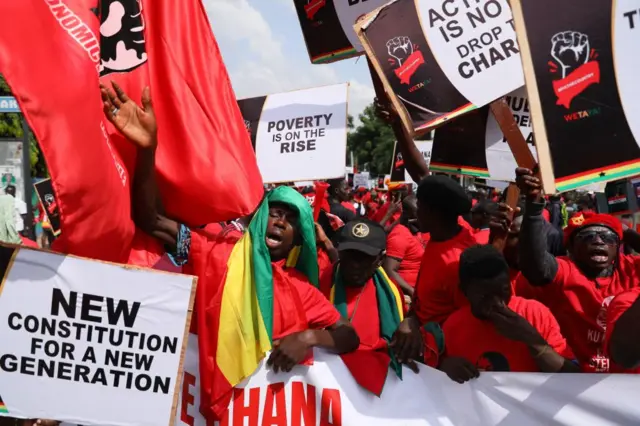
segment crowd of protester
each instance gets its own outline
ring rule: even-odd
[[[505,194],[480,188],[469,193],[452,177],[431,174],[420,151],[404,135],[397,115],[390,106],[377,103],[378,114],[394,128],[407,170],[417,185],[393,184],[386,190],[350,189],[345,179],[329,180],[326,190],[280,186],[268,192],[264,200],[268,213],[266,221],[256,225],[251,216],[230,223],[194,228],[164,215],[153,173],[156,147],[155,122],[138,118],[150,112],[139,108],[118,89],[101,88],[106,115],[137,148],[138,156],[132,194],[133,218],[139,228],[163,242],[172,263],[182,271],[200,277],[195,315],[201,340],[213,339],[203,314],[220,287],[230,252],[249,226],[260,226],[263,238],[259,243],[268,254],[272,271],[274,302],[273,335],[276,343],[267,363],[275,371],[289,371],[304,359],[310,347],[321,347],[342,355],[368,350],[385,354],[388,366],[396,370],[402,363],[417,372],[421,364],[440,369],[459,384],[474,379],[484,371],[567,373],[635,373],[640,362],[640,343],[634,337],[640,328],[639,275],[640,257],[630,253],[640,250],[640,235],[609,214],[596,213],[592,196],[575,194],[545,197],[538,177],[530,169],[516,169],[520,200],[516,207],[505,204]],[[295,247],[314,241],[317,252],[317,277],[301,272]],[[322,204],[321,214],[313,223],[312,208]],[[498,239],[506,241],[500,251],[491,244]],[[115,114],[126,117],[127,126],[120,126]],[[0,196],[0,212],[4,202],[10,204],[6,196]],[[14,230],[0,230],[15,240]]]

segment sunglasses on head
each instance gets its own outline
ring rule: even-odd
[[[619,242],[618,236],[614,232],[606,230],[588,230],[581,231],[577,233],[575,238],[580,240],[586,243],[591,243],[595,241],[597,237],[604,243],[608,245],[613,245]]]

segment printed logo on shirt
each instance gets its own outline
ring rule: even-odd
[[[565,31],[555,34],[551,39],[551,49],[550,54],[552,59],[549,63],[549,72],[558,76],[553,82],[553,87],[557,100],[556,104],[565,107],[568,111],[573,100],[587,90],[591,85],[600,83],[600,69],[597,51],[593,49],[588,35],[574,31]],[[588,110],[578,111],[565,115],[565,120],[569,122],[584,119],[600,113],[600,108],[593,108]]]
[[[476,367],[481,371],[507,372],[511,371],[509,363],[506,357],[500,353],[496,352],[485,352],[480,356],[476,362]]]
[[[99,67],[101,76],[117,72],[126,72],[131,71],[147,62],[146,44],[144,36],[145,23],[142,13],[142,4],[140,0],[100,0],[98,6],[92,10],[100,20],[100,46],[101,62]]]
[[[607,316],[608,308],[610,304],[614,297],[615,296],[609,296],[603,300],[598,314],[596,318],[596,323],[604,330],[606,330],[607,320]]]

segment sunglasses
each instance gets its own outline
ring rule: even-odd
[[[610,231],[604,231],[586,230],[578,233],[575,238],[580,240],[585,243],[593,243],[598,237],[604,244],[611,245],[616,245],[619,241],[617,234]]]

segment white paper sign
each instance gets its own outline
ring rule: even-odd
[[[343,175],[346,163],[347,111],[347,100],[348,84],[335,85],[270,95],[266,99],[261,115],[256,138],[256,152],[257,160],[264,182],[269,183],[335,178]]]
[[[515,171],[517,164],[512,152],[493,114],[489,113],[488,117],[485,140],[487,165],[491,179],[510,181],[515,181]],[[525,88],[521,88],[507,95],[506,100],[510,107],[514,117],[527,143],[530,150],[537,160],[537,155],[535,147],[533,143],[533,131],[528,99]]]
[[[21,418],[56,419],[84,425],[156,426],[169,424],[179,371],[194,277],[136,269],[28,249],[19,249],[0,289],[0,403],[6,407],[4,415]],[[0,257],[9,258],[11,249],[1,247]]]
[[[442,70],[451,82],[462,95],[478,107],[483,106],[525,85],[520,56],[510,8],[506,0],[488,0],[480,1],[458,0],[417,0],[418,8],[423,28],[429,42],[429,46]]]
[[[274,423],[290,426],[329,424],[347,426],[422,426],[463,425],[467,426],[614,425],[637,425],[640,421],[640,408],[637,403],[640,393],[640,376],[629,375],[575,374],[481,373],[480,378],[461,385],[452,381],[441,372],[427,367],[422,367],[418,375],[404,367],[402,382],[393,372],[388,374],[382,394],[378,397],[362,389],[355,381],[339,357],[335,355],[316,350],[314,354],[314,365],[310,367],[295,367],[291,373],[274,373],[262,365],[255,374],[239,386],[243,391],[237,393],[244,406],[254,408],[235,413],[233,401],[226,420],[215,424],[219,426],[250,424],[264,424],[267,415],[282,421]],[[205,422],[198,409],[200,399],[197,336],[191,334],[184,365],[184,381],[181,387],[182,394],[176,420],[176,426],[205,426]],[[268,400],[271,410],[265,409]]]
[[[353,184],[354,188],[363,187],[368,189],[369,187],[369,172],[365,172],[367,173],[358,173],[354,174]]]
[[[640,145],[640,119],[637,113],[640,109],[640,83],[638,79],[638,69],[640,69],[640,57],[638,53],[640,49],[640,22],[639,5],[637,0],[618,0],[614,2],[613,19],[614,43],[613,50],[618,91],[627,121],[636,142]]]
[[[433,145],[433,141],[414,141],[415,145],[422,155],[426,163],[427,167],[429,167],[431,159]],[[405,182],[413,182],[413,180],[405,166]]]
[[[354,25],[359,18],[364,15],[389,2],[389,0],[334,0],[334,6],[344,32],[352,46],[359,52],[365,51],[354,30]]]

